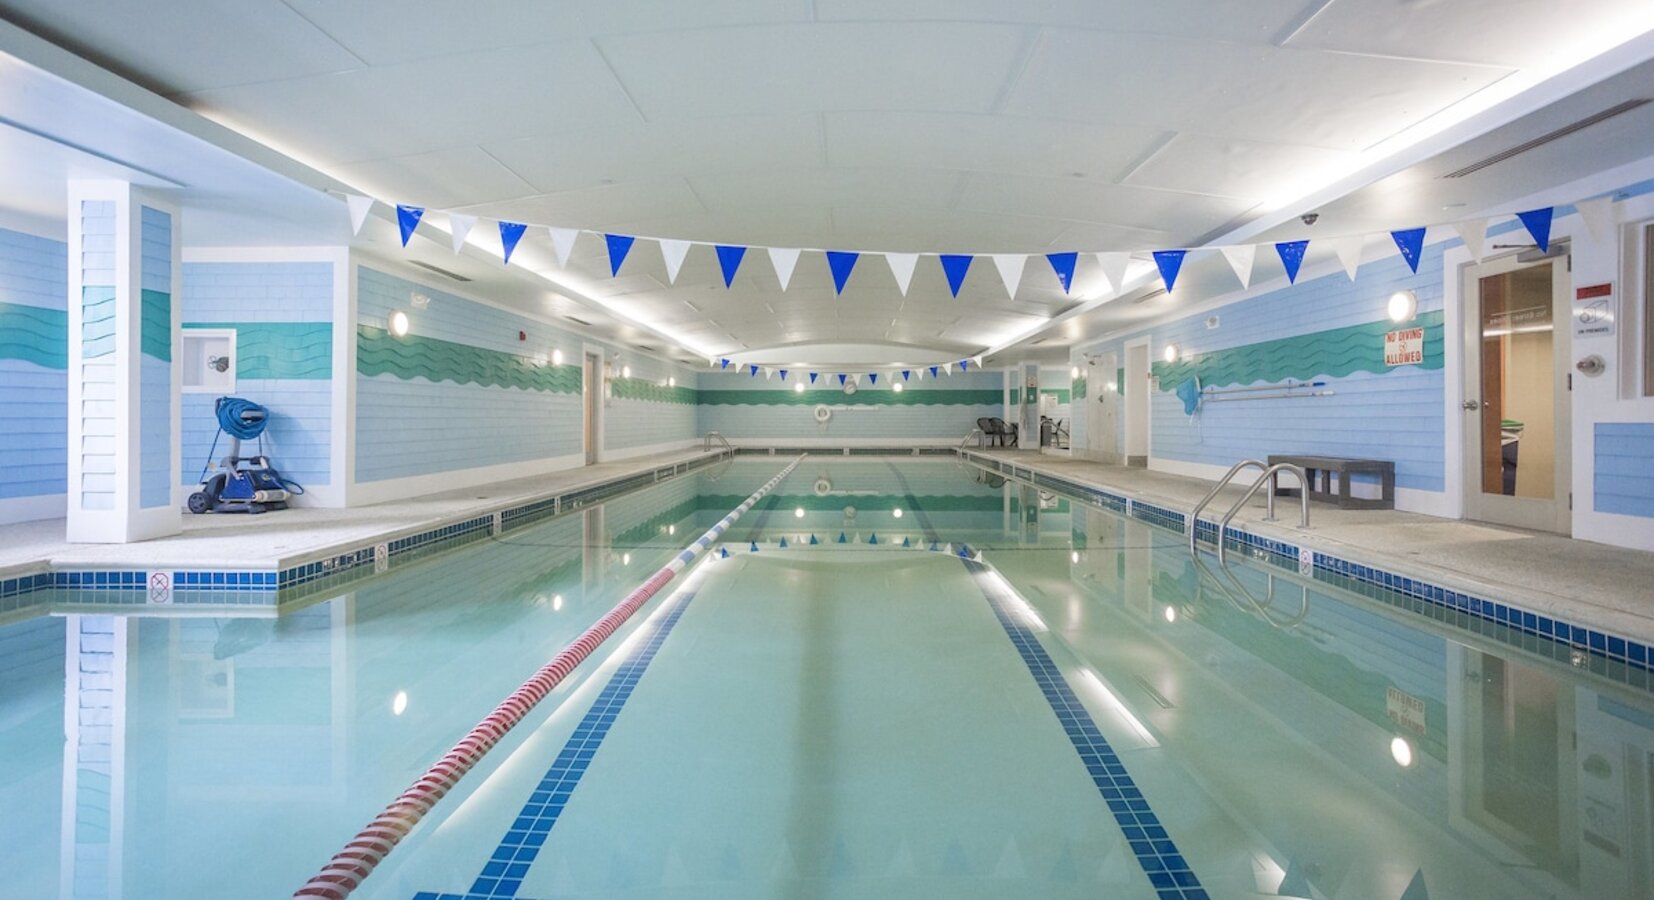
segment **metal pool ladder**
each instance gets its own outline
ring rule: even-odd
[[[729,453],[732,457],[734,454],[734,448],[720,432],[716,431],[708,431],[705,436],[703,446],[703,450],[708,450],[712,449],[713,441],[715,440],[722,445],[723,451]]]
[[[1263,470],[1238,501],[1232,505],[1219,522],[1215,543],[1220,564],[1225,559],[1225,539],[1228,524],[1239,511],[1257,492],[1259,488],[1268,485],[1266,493],[1266,521],[1274,521],[1275,491],[1274,476],[1281,471],[1292,472],[1298,479],[1301,504],[1300,527],[1309,527],[1309,517],[1307,476],[1302,467],[1287,463],[1268,464],[1258,459],[1246,459],[1235,464],[1203,498],[1189,515],[1188,522],[1189,547],[1192,554],[1198,555],[1198,515],[1241,470],[1254,467]]]

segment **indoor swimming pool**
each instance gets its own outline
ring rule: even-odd
[[[1184,534],[1143,515],[946,458],[807,456],[485,755],[351,896],[405,900],[601,898],[1165,897],[1590,898],[1647,896],[1654,887],[1654,706],[1646,670],[1524,628],[1455,613],[1254,547],[1192,555]],[[72,594],[48,595],[0,622],[0,897],[289,897],[374,816],[537,669],[789,463],[788,456],[741,456],[269,607],[92,606]]]

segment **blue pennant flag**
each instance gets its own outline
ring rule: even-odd
[[[778,547],[784,549],[789,546],[787,541],[785,537],[783,537],[779,540]]]
[[[1548,247],[1554,212],[1554,207],[1547,207],[1516,214],[1535,241],[1541,253],[1548,252]]]
[[[869,538],[868,543],[874,545],[879,544],[875,533],[871,533]]]
[[[841,294],[850,275],[859,257],[859,253],[842,251],[826,251],[826,255],[835,285],[835,295]]]
[[[877,373],[869,373],[868,377],[870,384],[876,384],[877,378]]]
[[[1417,272],[1421,254],[1426,228],[1421,228],[1393,231],[1391,235],[1401,254],[1413,272]]]
[[[1182,264],[1186,255],[1186,250],[1153,251],[1153,257],[1162,277],[1164,285],[1168,294],[1172,292]]]
[[[911,370],[902,370],[901,373],[904,381],[909,381],[911,377]]]
[[[970,255],[950,254],[941,254],[939,258],[953,296],[957,297],[974,257]]]
[[[1309,244],[1308,239],[1290,242],[1276,242],[1275,247],[1280,257],[1289,279],[1289,284],[1294,283],[1300,268]]]
[[[733,246],[717,245],[715,248],[727,289],[730,287],[748,248],[744,246]]]
[[[503,220],[498,223],[502,242],[504,264],[508,265],[511,256],[515,248],[526,231],[527,225],[519,223],[508,222]]]
[[[936,552],[940,550],[940,547],[938,543],[933,541],[928,549],[933,552]]]
[[[605,238],[611,263],[611,276],[617,276],[620,269],[635,240],[633,236],[614,234],[605,234]]]
[[[809,538],[808,545],[818,545],[819,542],[814,534],[812,533]]]
[[[730,555],[727,547],[720,547],[720,558],[728,559]]]
[[[819,374],[815,372],[811,372],[809,375],[809,380],[812,385],[816,382],[818,375]]]
[[[1069,292],[1079,253],[1073,252],[1060,253],[1046,254],[1047,258],[1058,277],[1065,294]]]
[[[755,541],[751,543],[750,550],[752,552],[759,552],[759,548]]]
[[[902,543],[903,548],[910,548],[911,544],[909,538],[904,536]]]
[[[720,369],[727,369],[732,361],[726,358],[721,358],[720,361]]]
[[[929,369],[931,375],[933,379],[938,377],[940,368],[939,366],[930,366]]]
[[[754,377],[758,374],[760,367],[755,364],[749,364],[749,376]]]
[[[398,204],[396,209],[402,245],[406,247],[420,220],[425,210],[421,207],[415,207]]]
[[[838,536],[837,543],[842,544],[849,543],[845,533],[841,531],[840,535]]]
[[[959,360],[959,365],[961,372],[966,371],[968,366],[968,360]]]
[[[783,369],[779,369],[778,372],[780,376],[781,381],[785,381],[789,370]]]
[[[837,377],[841,386],[845,384],[847,380],[847,375],[843,373],[839,373]]]
[[[962,543],[959,547],[958,554],[961,558],[968,558],[971,556],[968,545]]]

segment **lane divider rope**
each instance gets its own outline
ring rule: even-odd
[[[293,896],[342,900],[355,890],[444,795],[507,733],[616,630],[699,555],[707,551],[726,529],[792,472],[805,459],[802,454],[619,603],[520,686],[367,825]]]

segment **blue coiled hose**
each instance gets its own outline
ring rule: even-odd
[[[220,435],[225,434],[241,440],[259,439],[269,424],[269,411],[261,405],[243,398],[224,396],[216,401],[215,414],[220,430]],[[293,494],[305,493],[302,486],[277,474],[276,478]],[[205,481],[207,469],[215,456],[218,437],[216,435],[206,463],[203,468],[201,479]],[[260,442],[260,456],[264,455]]]

